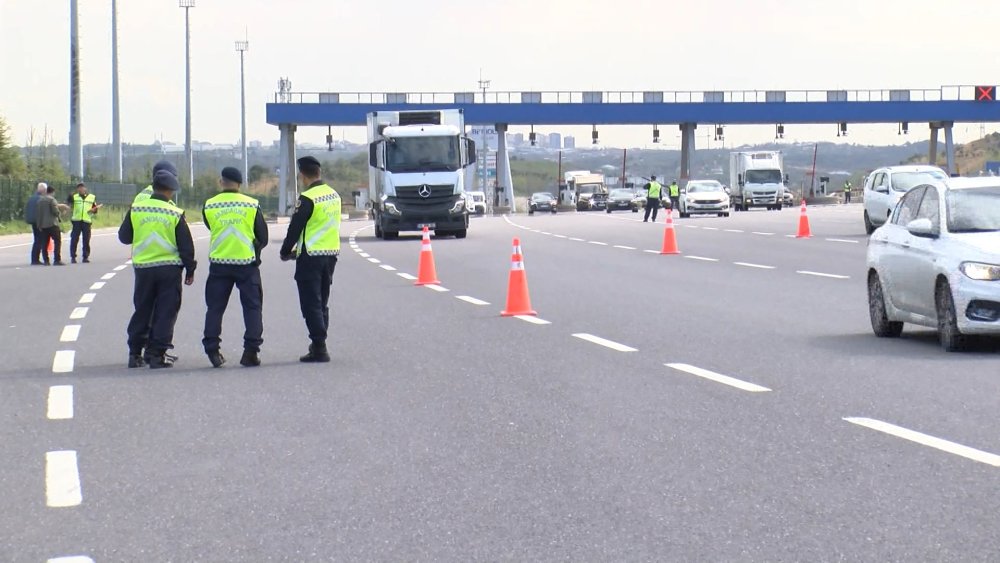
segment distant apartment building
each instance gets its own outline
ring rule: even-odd
[[[558,149],[562,148],[562,137],[560,133],[550,133],[548,136],[548,148]]]
[[[566,136],[563,140],[563,148],[570,149],[575,149],[575,137],[571,136]]]

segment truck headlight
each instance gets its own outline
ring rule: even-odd
[[[386,212],[392,215],[401,215],[401,213],[394,203],[390,202],[383,202],[383,205]]]
[[[968,277],[975,280],[984,281],[995,281],[1000,280],[1000,265],[996,265],[973,262],[962,262],[959,269]]]
[[[461,213],[465,206],[465,201],[459,198],[455,203],[449,212],[453,214]]]

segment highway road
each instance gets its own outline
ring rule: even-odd
[[[432,239],[440,287],[414,286],[421,237],[378,241],[368,221],[345,221],[332,298],[331,364],[307,365],[296,361],[308,344],[289,263],[279,262],[275,242],[264,253],[265,338],[260,369],[240,368],[242,321],[235,295],[224,326],[225,368],[212,369],[201,348],[208,231],[193,225],[200,265],[195,285],[186,289],[174,339],[179,360],[174,370],[126,370],[125,327],[131,312],[132,273],[126,248],[109,232],[96,233],[92,264],[28,268],[26,237],[0,237],[0,291],[4,293],[0,373],[0,560],[7,561],[845,561],[997,561],[1000,544],[1000,342],[984,341],[969,353],[945,354],[932,331],[908,326],[901,340],[875,339],[869,326],[865,284],[865,238],[859,205],[810,208],[813,239],[795,239],[799,209],[675,220],[680,256],[659,255],[664,226],[631,213],[590,213],[474,218],[467,240]],[[513,237],[520,237],[535,317],[503,317]],[[286,225],[271,225],[271,236],[279,242]]]

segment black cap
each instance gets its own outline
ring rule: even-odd
[[[241,172],[237,168],[233,167],[224,167],[221,172],[221,176],[222,178],[238,184],[243,184],[243,178]]]
[[[153,167],[152,171],[154,176],[157,172],[162,171],[166,171],[173,175],[175,178],[178,176],[178,172],[174,164],[169,161],[165,160],[161,160],[156,163]]]
[[[321,165],[319,161],[315,157],[311,156],[305,156],[297,159],[297,164],[300,170],[305,166],[319,168]]]
[[[651,180],[656,180],[656,175],[651,175]]]
[[[154,173],[153,182],[153,188],[168,189],[176,192],[180,190],[180,186],[176,177],[167,170],[161,170]]]

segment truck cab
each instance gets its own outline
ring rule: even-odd
[[[579,173],[567,178],[567,186],[570,192],[574,195],[577,211],[600,210],[606,209],[608,197],[608,191],[605,185],[604,177],[600,174],[587,173],[585,174]]]
[[[781,210],[788,178],[783,171],[783,160],[781,151],[756,151],[752,152],[731,152],[731,196],[733,208],[738,211],[746,211],[754,207],[765,207],[769,210]]]

